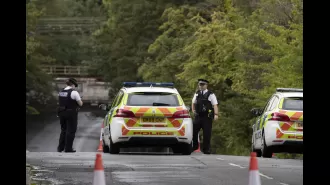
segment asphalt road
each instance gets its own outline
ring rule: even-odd
[[[27,126],[26,135],[26,149],[30,152],[56,152],[59,139],[60,130],[60,125],[59,121],[56,117],[52,117],[48,120],[39,120],[35,123],[31,123]],[[76,135],[73,146],[78,152],[92,152],[97,150],[99,143],[100,137],[101,125],[103,120],[102,118],[93,116],[93,114],[89,112],[80,112],[78,115],[78,125]]]
[[[194,153],[190,156],[171,155],[159,154],[123,154],[117,155],[103,154],[103,162],[105,169],[106,183],[110,185],[140,185],[144,184],[153,185],[183,185],[187,184],[192,185],[239,185],[248,184],[249,174],[249,157],[217,155],[206,155],[199,153]],[[45,123],[43,127],[39,127],[39,133],[35,128],[27,131],[27,163],[33,165],[35,169],[32,172],[34,181],[50,182],[50,184],[64,184],[71,185],[76,184],[83,185],[92,184],[93,178],[93,174],[96,151],[99,143],[100,129],[102,119],[89,116],[89,114],[82,113],[79,117],[79,124],[77,134],[74,145],[78,152],[76,153],[57,153],[56,148],[58,140],[59,128],[58,119]],[[303,160],[277,159],[268,159],[258,158],[259,169],[262,185],[303,185]]]

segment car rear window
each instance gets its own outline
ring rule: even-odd
[[[289,110],[297,110],[302,111],[303,109],[303,98],[301,97],[291,97],[289,98],[284,98],[283,105],[282,104],[282,109]]]
[[[177,94],[167,93],[154,93],[146,92],[142,92],[140,93],[132,93],[128,94],[128,96],[127,105],[132,106],[179,106],[179,102],[178,99]]]

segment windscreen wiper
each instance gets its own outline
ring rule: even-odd
[[[170,104],[160,103],[155,102],[154,101],[153,106],[170,106]]]

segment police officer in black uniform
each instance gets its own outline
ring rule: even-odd
[[[76,79],[72,78],[71,78],[66,82],[67,86],[67,87],[60,91],[58,96],[59,96],[58,118],[59,117],[60,118],[61,132],[59,140],[59,144],[57,148],[57,152],[62,152],[64,149],[64,152],[75,152],[77,151],[72,148],[75,135],[75,133],[77,129],[78,120],[78,112],[79,108],[83,105],[81,98],[79,94],[74,88],[78,87],[78,85]]]
[[[193,98],[192,103],[192,110],[194,114],[195,118],[193,126],[193,150],[199,149],[198,148],[198,134],[201,128],[202,130],[203,128],[203,153],[205,154],[209,154],[211,153],[210,148],[210,144],[212,128],[212,124],[213,120],[217,120],[218,118],[218,102],[216,97],[213,92],[212,92],[207,89],[208,81],[204,79],[198,79],[199,90],[196,92]]]

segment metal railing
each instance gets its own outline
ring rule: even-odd
[[[48,65],[45,65],[41,66],[41,69],[48,74],[60,76],[88,76],[88,67],[86,66],[56,66]]]
[[[104,17],[71,17],[73,18],[65,17],[50,17],[48,18],[43,18],[39,19],[36,30],[38,34],[44,35],[45,34],[58,34],[62,35],[71,34],[76,33],[74,34],[89,33],[94,31],[107,19]]]

